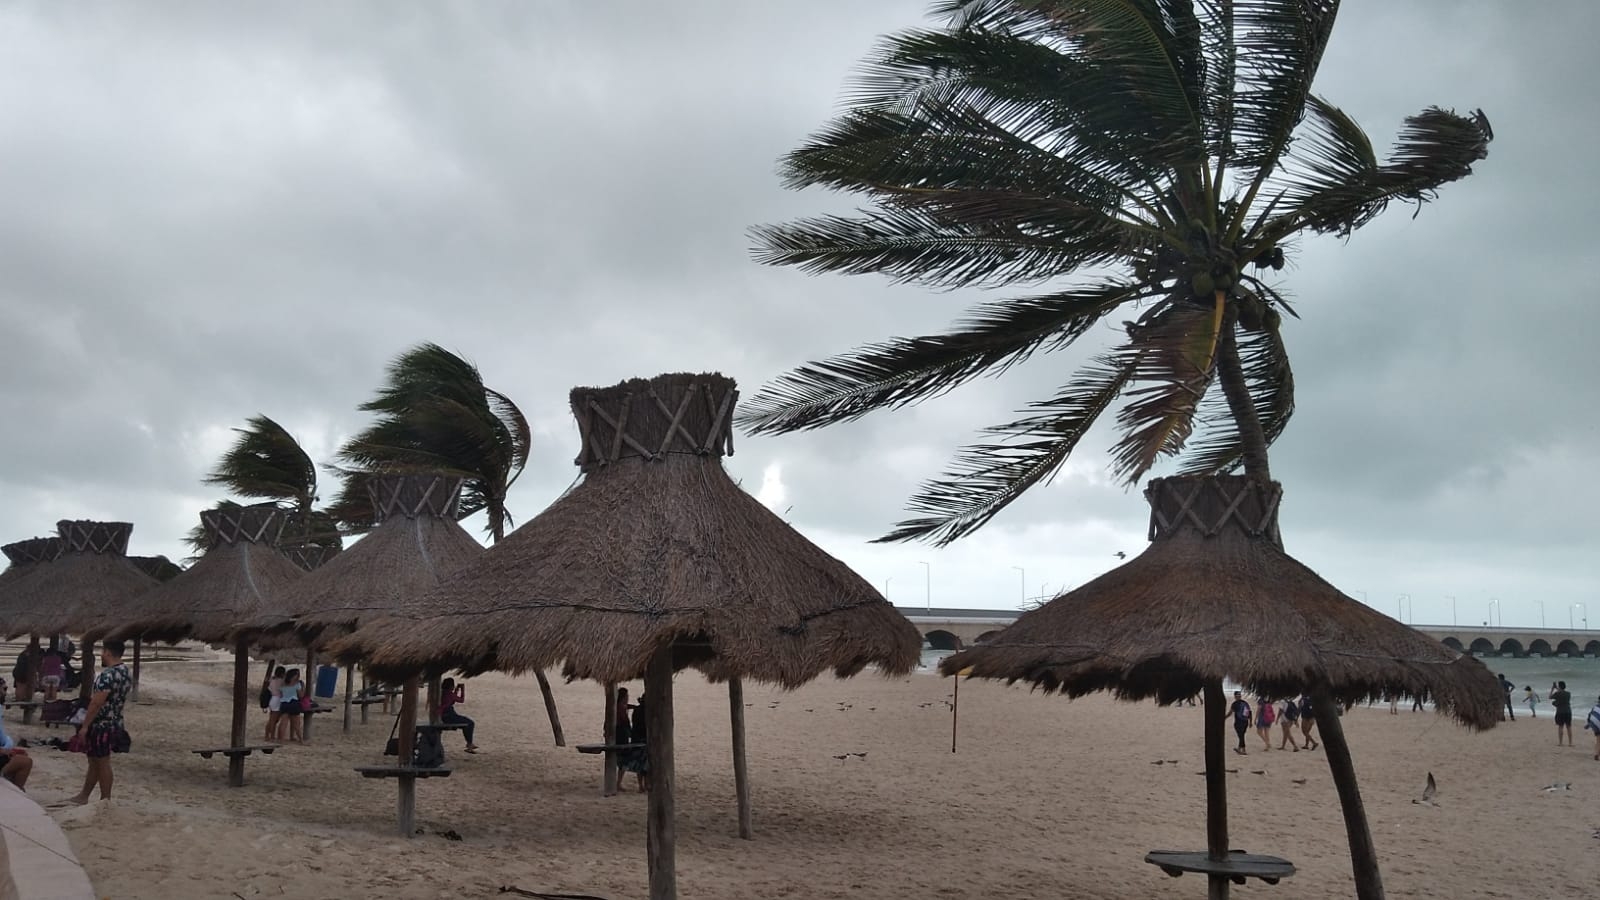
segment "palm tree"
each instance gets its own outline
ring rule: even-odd
[[[224,487],[235,496],[279,503],[290,507],[290,523],[281,542],[284,547],[323,546],[337,550],[343,545],[337,522],[326,511],[316,510],[318,480],[316,466],[297,440],[280,424],[265,415],[256,415],[246,420],[246,427],[233,429],[239,436],[219,461],[215,469],[203,479],[204,483]],[[200,553],[207,549],[204,528],[197,526],[187,536],[187,543]],[[237,503],[223,499],[216,508],[238,507]]]
[[[464,478],[460,508],[462,516],[485,511],[487,532],[498,543],[512,519],[504,503],[509,489],[527,464],[532,432],[522,411],[505,395],[486,386],[478,369],[470,362],[434,343],[424,343],[403,353],[388,368],[388,382],[360,409],[380,414],[376,422],[341,447],[343,487],[332,508],[339,519],[352,527],[373,525],[365,480],[376,472],[418,470],[450,474]],[[551,688],[544,672],[535,672],[558,745],[564,746],[564,738]]]
[[[1349,236],[1395,202],[1423,203],[1485,156],[1493,134],[1482,111],[1466,116],[1432,106],[1405,120],[1389,158],[1380,162],[1363,130],[1339,108],[1310,90],[1337,15],[1335,0],[945,0],[933,7],[945,27],[899,33],[881,43],[848,95],[849,108],[781,163],[789,187],[821,186],[864,195],[870,205],[852,216],[823,216],[754,229],[759,261],[815,272],[876,273],[937,288],[1031,286],[1030,292],[983,304],[948,333],[885,340],[796,370],[763,389],[739,416],[750,433],[778,433],[817,428],[912,404],[1075,343],[1113,313],[1126,316],[1123,340],[1095,356],[1055,393],[993,428],[910,500],[911,516],[879,540],[925,539],[943,545],[979,529],[1031,486],[1050,479],[1097,420],[1115,408],[1114,475],[1134,485],[1164,458],[1177,457],[1185,475],[1230,472],[1270,480],[1268,449],[1293,415],[1293,380],[1281,325],[1294,311],[1272,277],[1302,235]],[[1361,896],[1381,895],[1374,859],[1365,877],[1356,840],[1368,834],[1363,814],[1346,804]]]

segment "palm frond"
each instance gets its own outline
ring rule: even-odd
[[[1121,436],[1112,449],[1111,470],[1127,484],[1135,484],[1160,459],[1181,452],[1193,428],[1195,415],[1214,378],[1217,346],[1224,320],[1222,302],[1218,301],[1210,310],[1185,300],[1166,305],[1145,323],[1129,325],[1130,344],[1137,352],[1131,376],[1132,383],[1147,385],[1127,390],[1128,402],[1117,415]]]
[[[1047,483],[1102,414],[1115,401],[1135,372],[1139,350],[1125,344],[1121,349],[1101,356],[1079,372],[1054,398],[1029,405],[1026,417],[984,431],[1001,440],[975,444],[964,449],[941,476],[922,485],[907,506],[917,517],[901,521],[877,542],[928,540],[941,547],[977,530],[1035,484]]]
[[[1235,333],[1245,379],[1268,447],[1282,434],[1294,412],[1294,378],[1278,322],[1269,319],[1261,331],[1236,329]],[[1238,425],[1220,394],[1207,401],[1215,406],[1200,417],[1205,429],[1204,437],[1193,445],[1185,456],[1179,474],[1192,475],[1222,474],[1236,471],[1242,463],[1244,448]]]
[[[1291,194],[1295,199],[1265,229],[1269,235],[1287,234],[1303,228],[1346,236],[1373,219],[1393,201],[1412,201],[1419,205],[1434,198],[1440,186],[1471,174],[1472,164],[1485,158],[1494,133],[1481,109],[1469,117],[1433,106],[1407,119],[1387,163],[1367,169],[1363,177],[1303,182]]]
[[[309,508],[316,495],[317,478],[314,464],[292,435],[276,421],[263,414],[246,419],[246,427],[233,429],[239,436],[219,461],[216,468],[203,479],[204,483],[224,487],[237,496],[285,501],[299,508]]]
[[[1136,282],[1118,281],[1041,296],[993,302],[979,306],[950,333],[897,339],[869,345],[824,361],[805,365],[765,387],[740,408],[736,418],[749,434],[784,433],[853,420],[874,410],[900,408],[943,393],[981,375],[999,375],[1040,349],[1054,350],[1071,344],[1114,308],[1152,295],[1149,288]]]
[[[1236,86],[1232,98],[1234,164],[1249,179],[1257,181],[1275,166],[1299,124],[1338,12],[1339,0],[1236,0],[1231,4],[1236,32]]]

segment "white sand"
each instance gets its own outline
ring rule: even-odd
[[[950,681],[938,677],[826,679],[793,694],[752,685],[745,689],[757,840],[737,840],[725,692],[689,672],[678,679],[678,873],[684,898],[1195,898],[1206,892],[1197,875],[1172,880],[1141,860],[1147,849],[1203,849],[1202,708],[1165,709],[1096,697],[1073,702],[979,681],[963,684],[959,753],[950,753]],[[129,709],[135,752],[115,758],[116,790],[111,802],[55,813],[102,896],[117,898],[451,898],[495,896],[501,885],[621,899],[645,896],[644,796],[599,797],[599,758],[554,747],[532,678],[485,677],[469,682],[466,712],[477,719],[483,754],[465,755],[460,734],[446,734],[453,777],[418,782],[418,823],[427,833],[406,841],[395,835],[395,783],[359,778],[350,767],[377,762],[391,723],[374,707],[371,723],[341,735],[337,714],[322,717],[313,744],[248,758],[245,788],[227,788],[224,759],[202,760],[187,751],[226,743],[228,666],[181,663],[148,666],[142,703]],[[1589,895],[1600,872],[1600,772],[1589,733],[1578,731],[1578,749],[1556,749],[1550,719],[1522,720],[1476,736],[1429,714],[1362,709],[1344,717],[1391,897],[1548,897]],[[1234,847],[1290,858],[1300,872],[1282,885],[1239,887],[1238,896],[1352,897],[1342,822],[1322,752],[1261,752],[1252,731],[1250,756],[1229,756]],[[598,740],[604,699],[596,684],[555,684],[569,743]],[[41,749],[30,791],[41,803],[67,796],[82,782],[83,757]],[[1430,770],[1439,782],[1438,808],[1412,804]],[[41,737],[51,732],[16,724],[14,712],[7,726],[16,736]],[[1542,792],[1551,782],[1572,782],[1571,792]],[[464,836],[456,843],[435,834],[448,828]]]

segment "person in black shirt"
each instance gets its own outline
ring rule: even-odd
[[[1502,672],[1497,676],[1504,694],[1507,716],[1511,722],[1515,720],[1512,696],[1514,685]]]
[[[1252,719],[1252,710],[1250,704],[1242,699],[1242,692],[1234,691],[1234,700],[1226,714],[1232,717],[1234,729],[1238,736],[1238,743],[1234,751],[1241,755],[1246,755],[1245,736],[1249,729]]]
[[[1549,693],[1548,697],[1554,709],[1554,717],[1558,734],[1558,746],[1562,745],[1563,733],[1565,736],[1565,743],[1569,746],[1573,746],[1572,725],[1571,695],[1564,681],[1559,681],[1552,685],[1552,689]]]

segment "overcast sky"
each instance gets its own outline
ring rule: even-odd
[[[791,366],[875,339],[942,329],[982,295],[893,287],[880,277],[814,276],[752,263],[748,226],[847,208],[848,198],[781,189],[774,163],[837,111],[841,88],[880,34],[926,22],[922,2],[721,3],[7,4],[0,13],[0,542],[49,533],[61,517],[134,521],[133,553],[182,557],[181,536],[218,494],[200,482],[247,415],[276,417],[322,462],[364,421],[355,408],[376,389],[387,361],[418,341],[436,341],[466,356],[527,412],[537,430],[533,458],[509,499],[519,523],[536,514],[573,481],[576,434],[565,405],[568,388],[672,371],[722,370],[749,394]],[[1600,105],[1592,37],[1600,28],[1600,3],[1414,0],[1346,4],[1317,86],[1386,148],[1403,116],[1429,105],[1486,110],[1497,134],[1488,160],[1416,215],[1398,206],[1346,243],[1323,237],[1292,247],[1282,281],[1304,318],[1284,327],[1297,374],[1298,414],[1274,450],[1274,474],[1284,482],[1286,548],[1347,592],[1409,622],[1446,622],[1483,623],[1497,598],[1505,623],[1565,625],[1589,612],[1600,627],[1596,397],[1600,308],[1582,279],[1594,274]],[[1001,608],[1086,581],[1145,546],[1145,502],[1106,478],[1107,432],[1090,438],[1062,475],[953,548],[867,544],[903,516],[904,500],[969,438],[1062,382],[1075,360],[1051,356],[912,409],[804,435],[739,439],[728,469],[801,530],[903,603]]]

